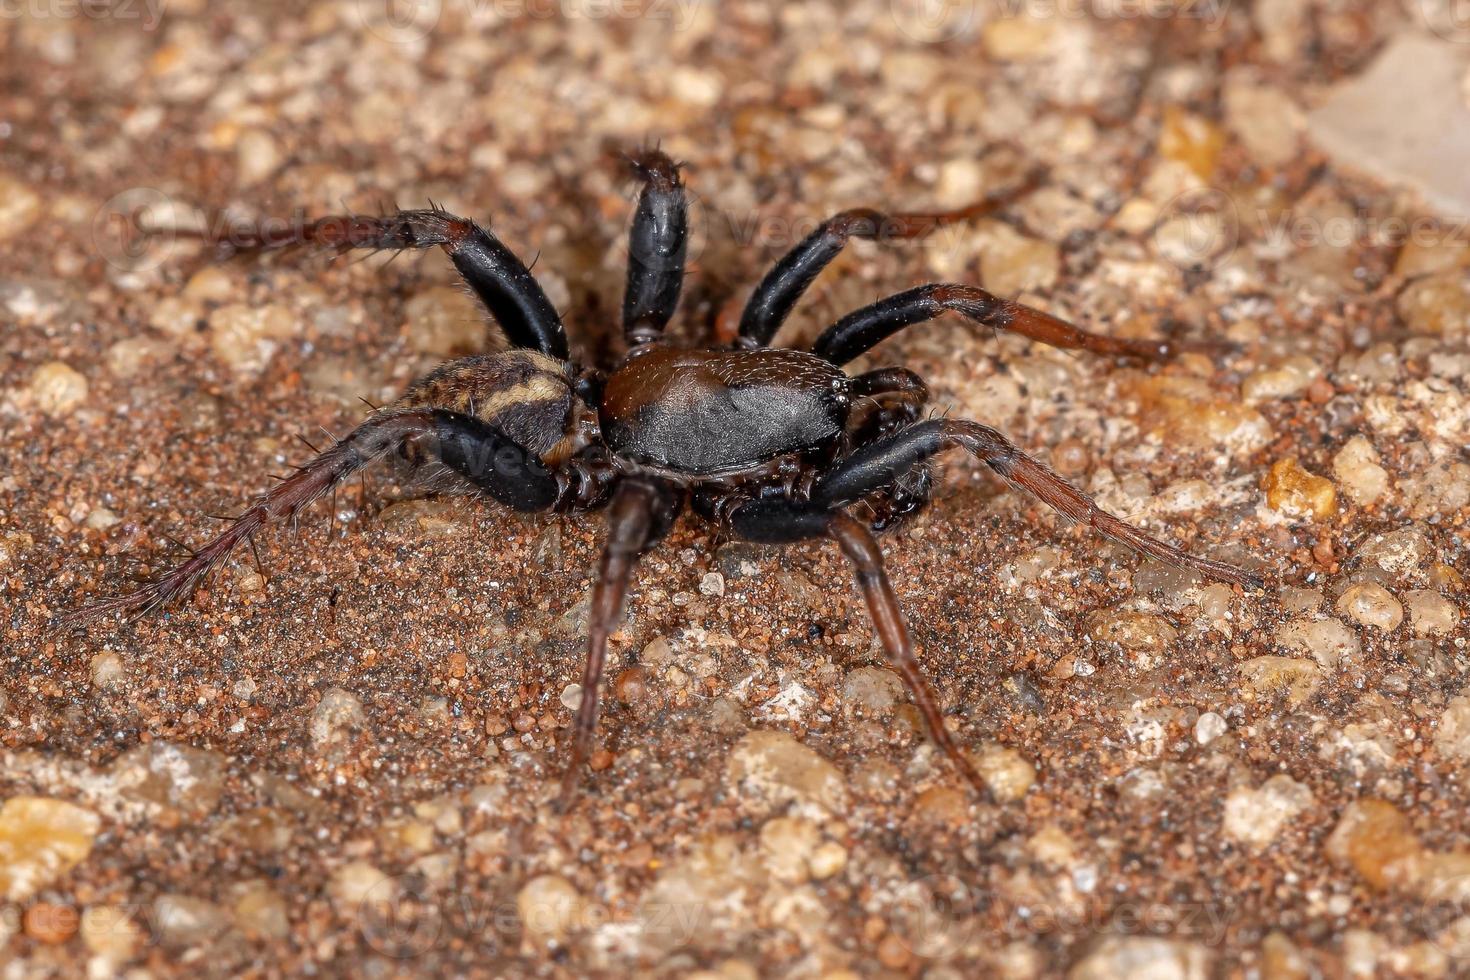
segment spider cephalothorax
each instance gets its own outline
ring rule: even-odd
[[[269,491],[182,565],[134,593],[100,601],[82,613],[143,612],[177,598],[265,525],[292,517],[365,466],[385,458],[405,461],[519,511],[606,509],[608,536],[593,587],[586,666],[562,800],[567,802],[590,749],[605,651],[638,556],[661,540],[686,504],[730,538],[772,543],[832,538],[852,563],[879,639],[942,750],[982,792],[984,784],[945,728],[936,700],[921,673],[873,534],[917,511],[930,499],[929,460],[952,447],[967,450],[1005,480],[1102,533],[1151,556],[1247,587],[1260,584],[1253,573],[1180,550],[1097,508],[1091,500],[987,426],[966,420],[923,418],[929,391],[916,374],[893,366],[850,376],[842,367],[900,329],[950,311],[990,328],[1009,330],[1055,346],[1154,360],[1172,355],[1171,343],[1102,337],[966,284],[929,284],[894,295],[844,317],[820,335],[808,353],[767,347],[798,298],[852,237],[915,238],[940,223],[981,214],[1001,199],[942,214],[886,215],[867,209],[839,213],[794,247],[757,286],[745,309],[735,344],[723,349],[679,349],[662,340],[681,291],[687,232],[685,195],[678,167],[659,151],[647,151],[632,161],[643,184],[632,226],[622,325],[628,351],[608,375],[573,364],[560,318],[525,266],[487,230],[437,209],[319,220],[287,236],[216,244],[222,254],[295,245],[389,249],[442,246],[505,333],[510,350],[464,358],[438,368]]]

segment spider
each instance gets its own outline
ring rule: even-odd
[[[487,229],[435,206],[378,217],[326,217],[270,238],[259,229],[216,245],[219,255],[305,245],[337,250],[442,248],[503,331],[509,349],[452,360],[411,384],[402,395],[279,482],[182,564],[130,594],[103,599],[80,612],[83,619],[109,613],[140,615],[188,593],[212,568],[268,525],[290,519],[369,464],[389,459],[448,478],[458,488],[521,512],[605,510],[607,534],[593,584],[581,694],[558,806],[571,802],[593,743],[606,650],[639,557],[661,541],[687,506],[728,539],[774,544],[829,538],[849,560],[882,650],[907,686],[933,741],[985,799],[987,786],[946,728],[936,697],[921,671],[874,534],[916,514],[933,496],[929,461],[949,449],[964,449],[1013,486],[1143,554],[1250,589],[1262,585],[1255,573],[1187,553],[1106,512],[995,429],[971,420],[927,417],[928,390],[922,378],[899,366],[848,374],[844,366],[903,328],[952,312],[992,330],[1007,330],[1055,346],[1157,362],[1177,352],[1177,343],[1101,336],[968,284],[936,283],[905,290],[838,319],[805,352],[768,346],[801,295],[852,239],[915,239],[943,222],[971,218],[1007,200],[1003,194],[951,212],[887,214],[867,208],[838,212],[792,248],[761,280],[744,308],[733,344],[678,348],[663,338],[681,294],[688,237],[687,201],[680,166],[655,148],[629,158],[639,184],[621,314],[626,351],[609,371],[573,363],[561,318],[525,265]]]

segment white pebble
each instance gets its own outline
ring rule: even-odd
[[[1394,630],[1402,622],[1404,615],[1403,607],[1384,587],[1372,582],[1364,582],[1352,586],[1342,594],[1336,605],[1337,611],[1362,624],[1387,632]]]
[[[47,415],[57,417],[69,414],[84,402],[88,394],[89,386],[87,378],[62,361],[50,361],[37,368],[31,377],[30,391],[38,408]]]
[[[1222,716],[1210,710],[1200,715],[1194,727],[1194,736],[1199,745],[1206,745],[1225,733],[1228,729],[1228,724]]]

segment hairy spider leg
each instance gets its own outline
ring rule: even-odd
[[[744,307],[739,326],[739,344],[748,348],[768,346],[801,297],[818,276],[841,252],[852,238],[882,241],[922,238],[942,226],[983,217],[1039,187],[1043,171],[1035,170],[1019,186],[994,194],[964,208],[946,211],[890,214],[870,208],[859,208],[841,212],[831,217],[779,259],[758,284]]]
[[[1170,341],[1116,338],[1087,332],[1049,314],[998,297],[978,287],[962,284],[931,283],[903,291],[850,313],[825,330],[814,343],[811,352],[835,364],[846,364],[905,327],[931,320],[950,310],[976,323],[998,330],[1008,330],[1054,347],[1155,360],[1167,359],[1177,352],[1180,346]]]
[[[937,419],[918,423],[855,451],[813,485],[811,501],[827,507],[843,507],[876,490],[892,485],[911,469],[945,450],[959,447],[976,457],[1012,486],[1025,491],[1066,516],[1150,557],[1249,589],[1260,589],[1264,582],[1258,574],[1221,561],[1194,556],[1099,508],[1090,498],[1040,462],[1030,457],[994,429],[969,420]]]
[[[259,497],[244,513],[231,520],[228,527],[163,576],[133,592],[102,599],[73,612],[67,622],[75,626],[112,613],[139,616],[186,594],[238,547],[267,526],[295,519],[302,510],[372,463],[397,455],[412,462],[437,461],[461,474],[498,501],[517,510],[539,510],[553,505],[559,487],[555,476],[540,467],[539,460],[494,427],[478,419],[439,409],[388,410],[375,414]]]
[[[624,335],[630,347],[652,342],[661,336],[672,316],[679,300],[684,277],[688,238],[687,200],[677,164],[661,151],[652,148],[633,155],[629,161],[636,176],[643,182],[628,239],[628,258],[622,317]]]
[[[469,220],[436,208],[402,211],[382,216],[352,215],[328,216],[304,223],[268,221],[251,228],[231,228],[222,232],[174,229],[172,234],[202,238],[213,245],[218,258],[303,246],[315,246],[340,252],[356,249],[401,250],[442,246],[466,282],[491,313],[512,346],[531,349],[565,361],[569,353],[567,337],[559,315],[524,263],[490,231]]]
[[[863,595],[874,630],[889,663],[898,671],[922,716],[931,738],[982,796],[989,799],[989,790],[971,760],[963,753],[944,725],[943,713],[917,659],[896,597],[884,569],[881,548],[871,532],[857,518],[815,502],[801,502],[783,498],[752,501],[735,508],[728,517],[728,528],[732,536],[762,543],[786,543],[823,536],[836,542],[854,568],[856,582]]]
[[[606,513],[607,538],[598,567],[590,602],[588,644],[574,726],[571,757],[564,773],[557,809],[564,812],[573,803],[583,766],[589,758],[597,721],[599,696],[608,638],[618,621],[637,559],[667,533],[678,513],[678,501],[665,485],[630,477],[618,484]]]

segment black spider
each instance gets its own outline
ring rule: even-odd
[[[103,600],[79,614],[143,613],[176,598],[264,526],[291,517],[372,462],[393,458],[449,473],[459,486],[521,511],[607,509],[608,534],[592,592],[588,648],[572,750],[560,801],[569,802],[592,744],[605,651],[638,557],[665,536],[686,503],[730,538],[775,544],[830,537],[852,563],[878,639],[909,688],[933,739],[983,794],[985,784],[951,738],[914,654],[873,533],[917,511],[930,500],[929,459],[950,448],[964,448],[1008,481],[1076,520],[1153,557],[1247,587],[1260,586],[1257,575],[1221,562],[1192,556],[1106,512],[992,428],[969,420],[921,418],[929,396],[923,380],[904,368],[887,367],[850,377],[841,367],[901,329],[951,311],[993,329],[1010,330],[1055,346],[1159,361],[1176,352],[1170,342],[1114,339],[1085,332],[1051,316],[961,283],[921,285],[851,313],[820,334],[809,353],[766,346],[805,290],[852,238],[913,238],[942,223],[985,213],[999,198],[951,213],[889,215],[863,208],[834,215],[783,257],[758,285],[744,310],[735,344],[725,348],[675,349],[661,339],[681,293],[687,238],[686,200],[678,165],[655,149],[632,159],[642,186],[632,227],[622,320],[628,351],[610,373],[573,364],[559,316],[524,264],[486,229],[438,209],[403,211],[390,216],[325,218],[271,238],[260,232],[217,245],[221,255],[298,245],[387,249],[441,246],[504,331],[510,350],[458,359],[438,368],[262,496],[228,528],[167,575],[133,593]]]

